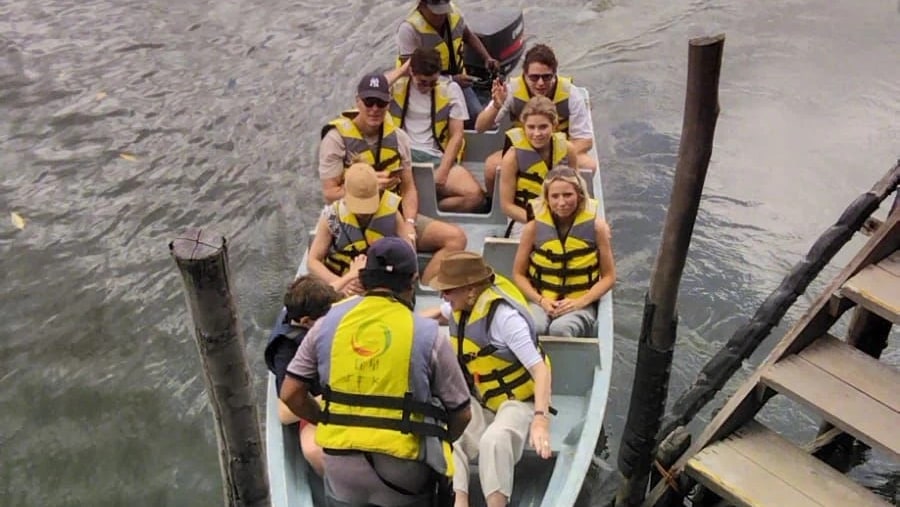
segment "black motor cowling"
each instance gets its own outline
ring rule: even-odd
[[[501,74],[505,76],[513,72],[525,49],[524,40],[524,21],[522,11],[517,9],[502,8],[482,13],[466,13],[466,22],[470,30],[478,36],[490,54],[499,61]],[[475,87],[490,90],[491,72],[486,69],[483,59],[474,49],[466,45],[464,53],[464,60],[467,74],[477,78]]]

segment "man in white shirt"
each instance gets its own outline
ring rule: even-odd
[[[402,77],[392,84],[390,111],[394,124],[409,134],[412,162],[433,164],[436,170],[434,175],[439,206],[443,211],[464,212],[480,211],[485,203],[485,193],[473,175],[458,163],[464,146],[463,122],[469,118],[461,88],[454,82],[441,78],[440,71],[441,62],[439,53],[434,48],[417,48],[409,58],[409,77]]]
[[[558,63],[554,53],[550,47],[544,44],[537,44],[526,52],[523,64],[523,74],[511,79],[509,85],[498,79],[492,84],[492,100],[477,117],[475,127],[479,133],[491,128],[496,128],[500,119],[507,115],[514,126],[518,126],[519,115],[528,99],[536,95],[546,96],[556,103],[559,116],[559,125],[557,130],[565,133],[578,154],[578,168],[596,170],[598,166],[596,160],[587,153],[593,148],[594,133],[586,97],[582,89],[573,85],[571,78],[557,75]],[[488,193],[492,192],[495,172],[500,163],[502,152],[495,152],[487,158],[485,169],[485,181]]]

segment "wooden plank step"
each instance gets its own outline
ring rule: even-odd
[[[786,357],[762,372],[761,382],[781,393],[789,395],[814,411],[836,426],[873,447],[877,447],[900,458],[900,432],[896,431],[900,424],[900,413],[896,408],[898,404],[898,383],[896,371],[861,353],[835,340],[818,345],[803,353]]]
[[[886,501],[802,450],[756,421],[752,420],[728,437],[705,448],[691,458],[685,467],[688,473],[728,501],[739,506],[757,507],[782,506],[800,507],[889,506]]]
[[[900,250],[876,264],[867,266],[847,281],[841,289],[841,295],[849,299],[895,324],[900,324]]]

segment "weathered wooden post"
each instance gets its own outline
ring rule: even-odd
[[[237,319],[237,314],[230,287],[227,251],[224,237],[205,230],[189,230],[170,243],[170,249],[183,279],[186,299],[193,322],[198,349],[215,422],[226,505],[233,507],[260,507],[270,505],[265,459],[258,416],[252,390],[252,380],[244,352],[244,341]]]
[[[643,500],[647,487],[653,452],[667,394],[677,322],[675,307],[678,289],[689,246],[712,149],[715,127],[719,110],[718,87],[725,36],[719,36],[690,39],[686,96],[681,140],[672,195],[645,306],[634,381],[627,419],[618,460],[619,468],[626,480],[617,495],[616,506],[637,505]]]

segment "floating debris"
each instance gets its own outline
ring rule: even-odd
[[[24,230],[26,223],[25,219],[22,216],[15,212],[10,212],[10,216],[13,226],[20,230]]]
[[[125,160],[132,162],[137,161],[137,157],[134,155],[130,153],[122,152],[124,153],[120,153],[119,157]]]
[[[107,93],[102,91],[100,92],[98,92],[95,96],[95,100],[98,101],[99,101],[107,97]]]

